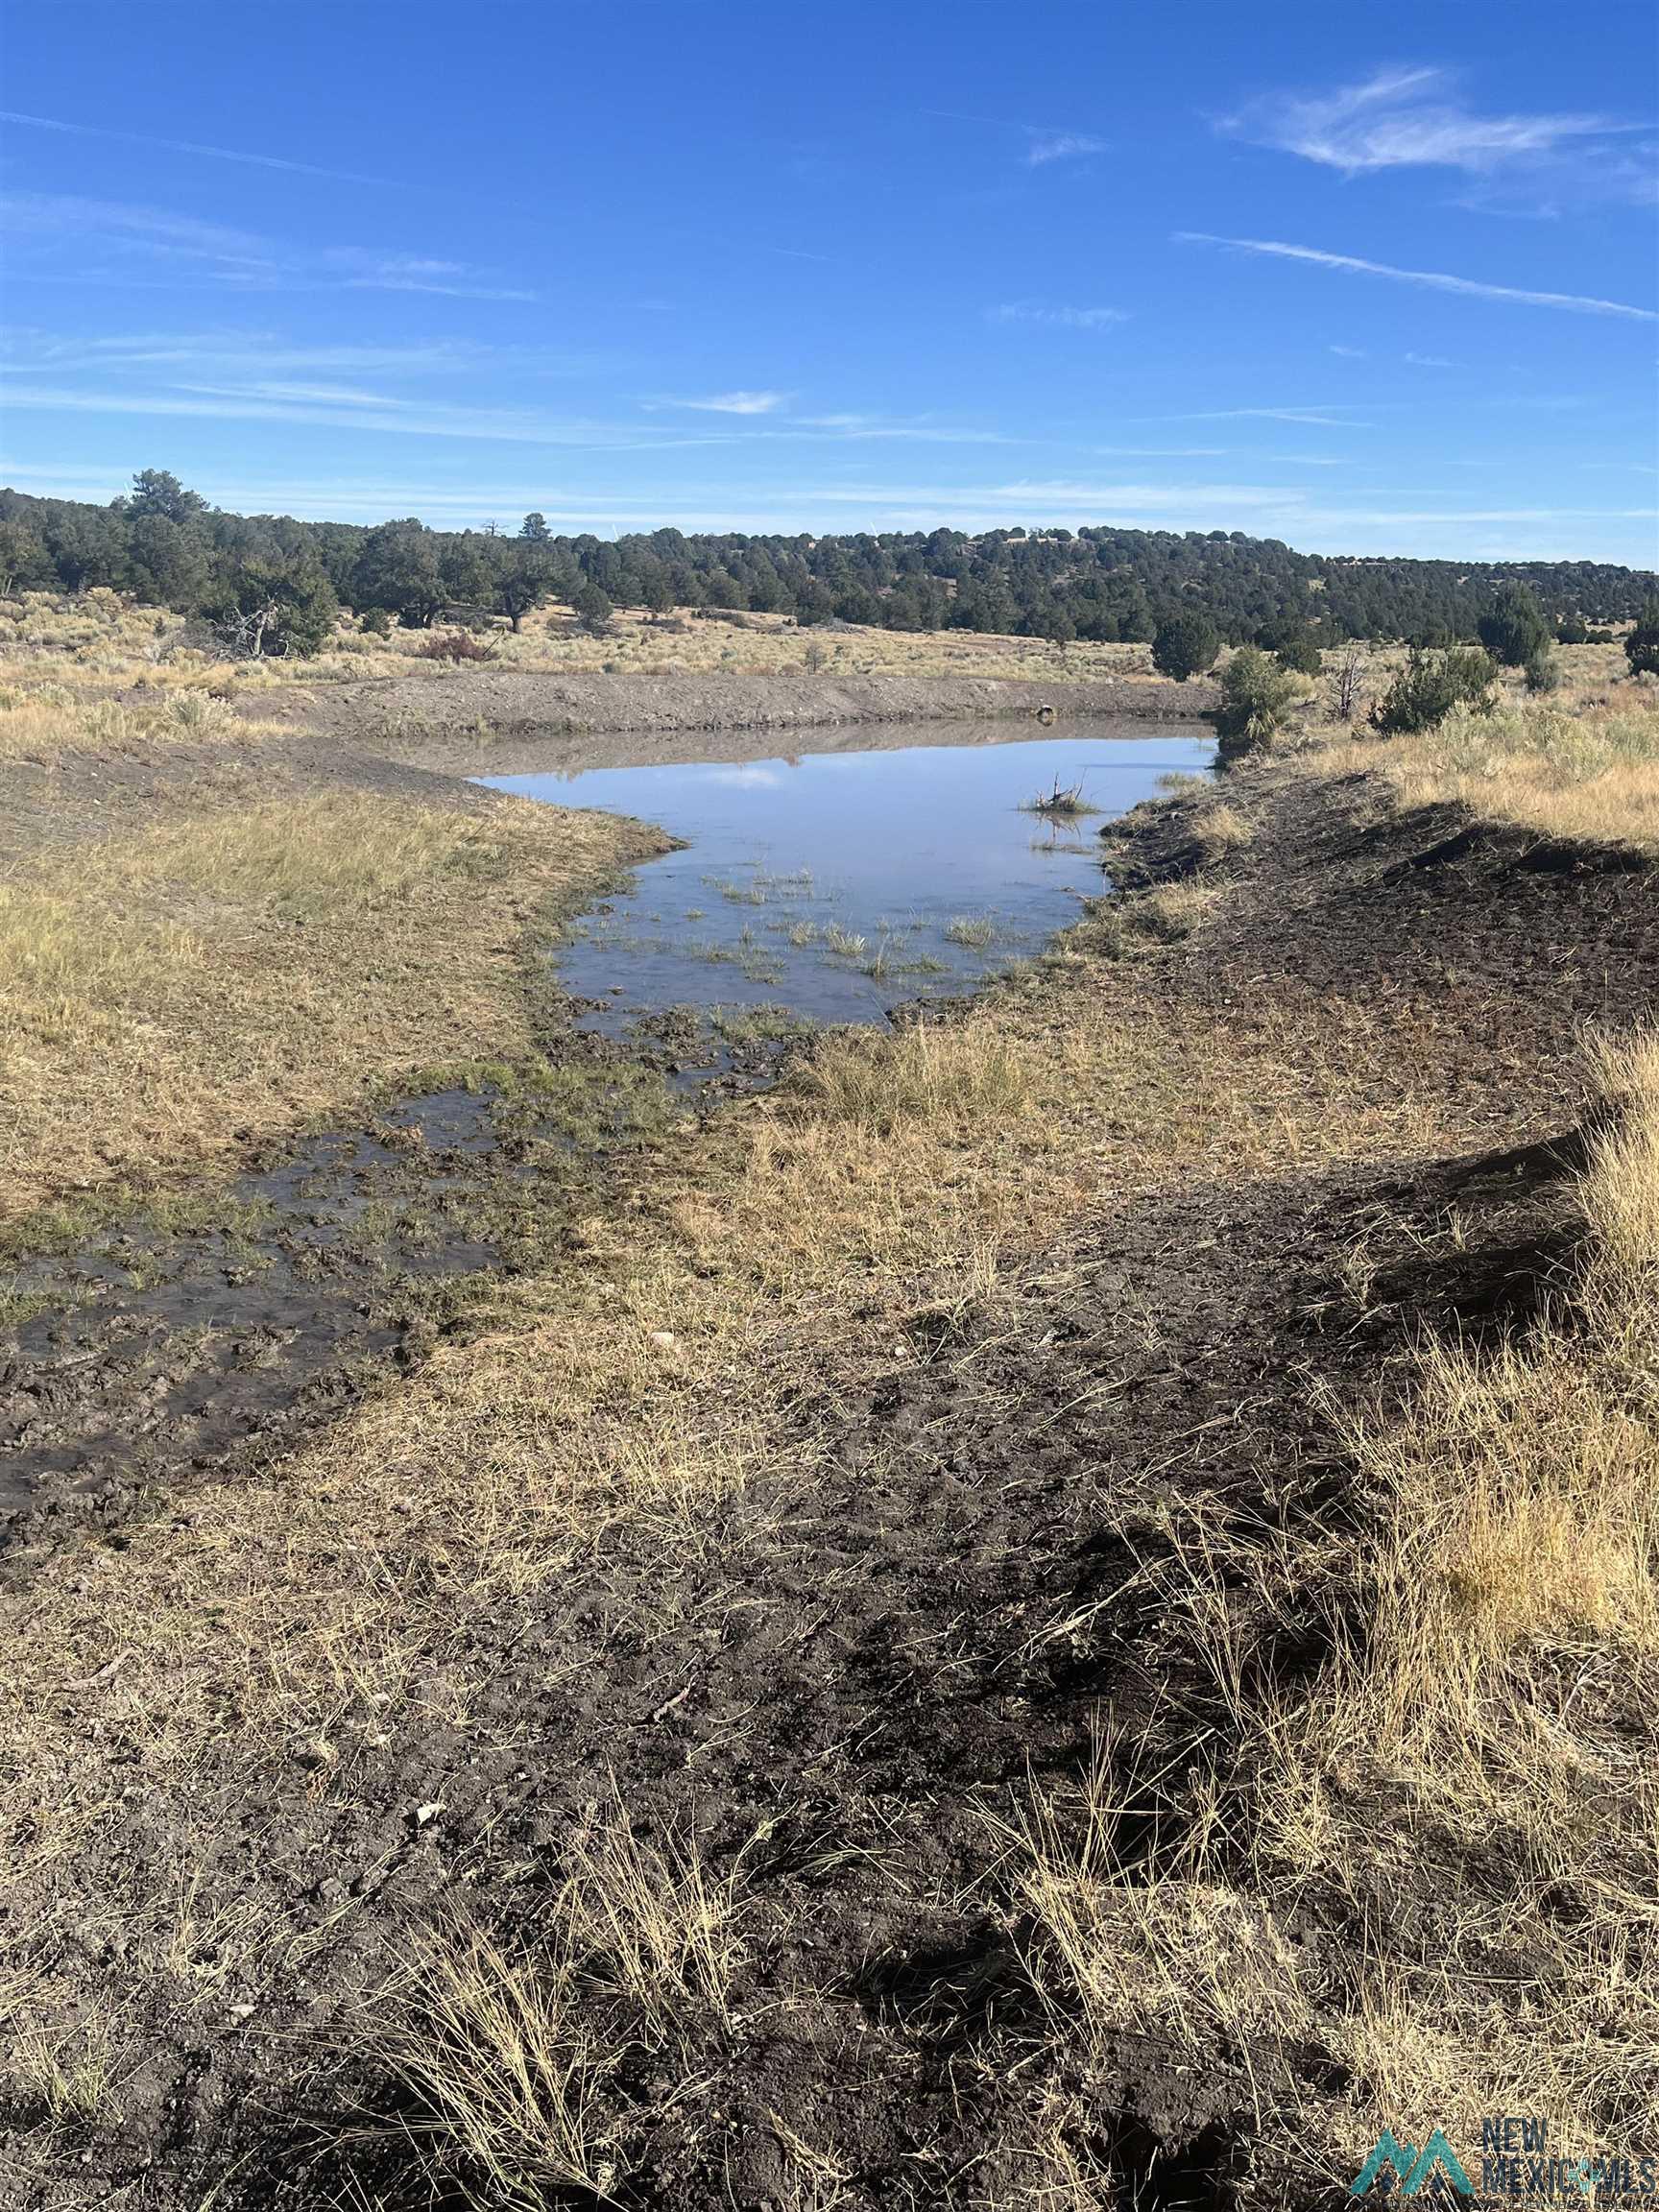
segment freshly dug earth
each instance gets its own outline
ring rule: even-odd
[[[48,1549],[6,1604],[7,1974],[15,2038],[3,2202],[22,2208],[617,2203],[645,2209],[1296,2205],[1340,2201],[1349,2114],[1371,2094],[1339,2042],[1286,2032],[1274,2007],[1282,1943],[1225,1894],[1181,1934],[1191,1980],[1143,1991],[1138,2019],[1068,2043],[1053,2032],[1044,1856],[1082,1792],[1119,1894],[1156,1903],[1169,1852],[1167,1777],[1240,1756],[1240,1684],[1305,1682],[1330,1631],[1314,1613],[1258,1618],[1238,1535],[1348,1542],[1373,1514],[1342,1414],[1399,1396],[1417,1329],[1498,1330],[1571,1272],[1578,1033],[1647,1018],[1659,960],[1652,874],[1387,805],[1373,786],[1262,771],[1234,779],[1245,828],[1216,858],[1195,802],[1138,815],[1108,849],[1127,901],[1107,903],[1051,962],[944,1030],[823,1048],[789,1085],[600,1177],[536,1278],[502,1289],[493,1317],[296,1457]],[[1364,1949],[1373,1914],[1434,1926],[1433,1865],[1409,1884],[1310,1913],[1293,1939],[1307,1974]],[[1203,1602],[1226,1624],[1239,1671],[1230,1697],[1188,1632]],[[1500,1991],[1529,1962],[1496,1953],[1476,1961]]]

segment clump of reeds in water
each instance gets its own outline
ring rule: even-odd
[[[1023,805],[1022,810],[1052,820],[1068,820],[1100,811],[1084,798],[1082,780],[1070,784],[1062,784],[1057,774],[1049,791],[1040,793]]]

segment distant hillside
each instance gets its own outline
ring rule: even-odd
[[[75,590],[104,585],[183,613],[243,621],[276,608],[288,649],[306,651],[341,605],[423,626],[451,605],[518,613],[549,597],[573,602],[599,619],[613,607],[707,607],[791,613],[805,623],[837,619],[907,631],[945,628],[1108,641],[1146,639],[1170,613],[1200,605],[1229,640],[1272,643],[1308,632],[1322,645],[1345,637],[1468,637],[1503,582],[1525,581],[1555,622],[1599,624],[1633,618],[1656,587],[1653,573],[1589,562],[1499,564],[1310,555],[1237,532],[1173,533],[1110,528],[805,536],[693,535],[670,528],[611,540],[555,535],[533,514],[517,534],[431,531],[412,518],[369,527],[215,511],[163,471],[142,471],[131,495],[104,507],[0,491],[0,588]]]

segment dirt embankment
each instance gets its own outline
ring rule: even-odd
[[[193,805],[232,803],[251,794],[345,789],[472,808],[488,807],[493,798],[465,780],[481,772],[566,771],[700,759],[738,761],[778,754],[782,733],[810,732],[812,753],[852,750],[881,740],[878,725],[902,725],[906,744],[961,743],[969,726],[988,744],[1043,733],[1039,709],[1053,708],[1055,728],[1082,716],[1204,734],[1216,697],[1213,685],[1117,680],[1053,685],[1017,680],[701,675],[605,676],[467,670],[334,685],[296,684],[248,697],[228,732],[207,742],[91,741],[0,761],[0,855],[22,860],[54,845],[132,831]]]
[[[734,757],[778,747],[759,743],[764,733],[900,722],[917,724],[1031,719],[1047,707],[1059,720],[1083,716],[1192,725],[1214,709],[1214,685],[1089,680],[1067,685],[1005,679],[779,676],[735,674],[561,675],[468,669],[459,673],[297,689],[273,706],[262,697],[257,709],[338,736],[416,754],[421,760],[477,755],[481,724],[493,739],[536,739],[539,759],[549,765],[598,766],[688,756],[670,741],[684,733],[722,733],[721,756]],[[733,733],[752,733],[748,742],[729,752]],[[597,743],[613,733],[627,742]]]

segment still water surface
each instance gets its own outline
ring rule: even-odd
[[[590,915],[558,955],[563,979],[577,997],[602,1002],[593,1024],[617,1036],[641,1016],[684,1006],[728,1025],[775,1008],[816,1022],[875,1022],[902,1001],[962,992],[1040,947],[1102,888],[1097,834],[1104,822],[1151,795],[1166,774],[1208,770],[1215,748],[1204,734],[1150,733],[1118,722],[1070,726],[1065,736],[986,743],[983,724],[964,726],[965,741],[804,754],[740,763],[704,762],[479,779],[490,786],[565,805],[601,807],[657,823],[686,845],[639,868],[633,888]],[[1022,809],[1056,783],[1080,785],[1092,814],[1053,821]]]

